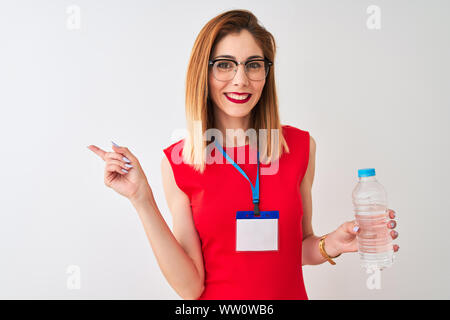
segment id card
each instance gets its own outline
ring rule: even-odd
[[[279,211],[260,211],[260,216],[255,216],[253,211],[238,211],[236,214],[236,251],[278,251],[279,234],[278,231]]]

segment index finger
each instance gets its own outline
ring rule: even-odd
[[[87,147],[87,148],[97,154],[101,159],[105,160],[105,156],[106,152],[103,150],[94,145],[91,145]]]

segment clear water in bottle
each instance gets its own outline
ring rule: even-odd
[[[352,197],[355,216],[356,221],[360,229],[357,235],[358,247],[362,267],[381,270],[392,265],[394,256],[393,254],[392,239],[390,235],[391,230],[387,226],[390,219],[388,213],[387,195],[383,186],[377,181],[374,168],[358,169],[358,182],[352,193]]]

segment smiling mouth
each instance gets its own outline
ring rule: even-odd
[[[228,100],[234,103],[236,103],[241,104],[246,102],[249,101],[252,95],[250,94],[245,94],[241,95],[224,93],[224,94]]]

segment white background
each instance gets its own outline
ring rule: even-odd
[[[278,1],[275,6],[274,1],[14,1],[0,2],[0,132],[1,136],[0,279],[0,299],[181,299],[168,284],[160,270],[137,214],[129,201],[103,184],[104,161],[85,147],[92,143],[111,152],[111,140],[130,149],[138,158],[145,171],[159,207],[170,227],[173,223],[163,194],[160,171],[163,149],[175,141],[172,135],[185,128],[184,83],[189,55],[198,32],[211,18],[229,9],[250,9],[275,37],[278,51],[275,67],[282,122],[309,131],[317,142],[316,173],[313,188],[313,227],[316,235],[328,234],[345,221],[353,220],[351,196],[359,168],[374,167],[379,180],[388,191],[389,207],[397,211],[400,249],[393,267],[382,272],[380,289],[369,290],[366,285],[368,275],[360,268],[357,253],[344,254],[336,260],[337,265],[304,266],[305,285],[310,299],[450,299],[450,289],[448,241],[449,207],[449,143],[450,5],[448,1]],[[370,16],[366,11],[371,4],[381,9],[381,30],[371,30],[365,25]],[[81,9],[81,29],[71,30],[67,25],[70,15],[66,11],[73,4]],[[79,266],[81,288],[67,288],[70,265]]]

